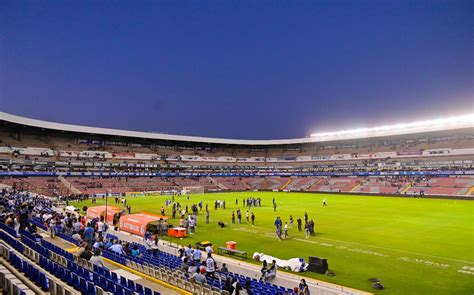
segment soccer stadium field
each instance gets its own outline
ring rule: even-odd
[[[210,224],[205,224],[205,209],[199,213],[196,233],[176,242],[185,245],[205,240],[211,241],[215,247],[224,246],[226,241],[232,240],[238,242],[237,249],[247,251],[250,258],[255,251],[285,259],[302,256],[307,262],[309,256],[327,257],[330,270],[335,273],[334,277],[307,272],[302,275],[317,279],[373,292],[369,278],[379,278],[386,289],[378,292],[389,294],[472,294],[474,287],[474,237],[473,224],[474,202],[465,200],[401,198],[271,192],[238,192],[234,193],[216,193],[200,195],[191,195],[189,200],[182,196],[175,199],[183,205],[202,202],[209,204]],[[127,202],[132,208],[132,214],[144,211],[158,213],[161,207],[170,196],[151,196],[147,197],[128,197]],[[242,203],[242,198],[262,197],[262,207],[251,208],[256,216],[255,227],[247,223],[245,217],[246,209],[242,208],[242,224],[231,224],[231,215]],[[286,222],[291,214],[296,222],[289,232],[290,239],[278,241],[273,223],[278,215]],[[305,239],[304,232],[297,232],[296,219],[301,218],[304,222],[305,211],[315,222],[316,236]],[[226,200],[226,209],[214,209],[214,200]],[[276,199],[278,205],[277,212],[273,211],[272,198]],[[91,201],[74,204],[80,208],[84,205],[91,206]],[[224,221],[228,227],[219,228],[217,221]],[[328,207],[322,207],[322,201],[326,197]],[[171,207],[165,208],[167,215],[171,216]],[[105,200],[99,199],[97,205],[104,204]],[[113,197],[109,197],[109,205],[114,203]],[[170,224],[179,224],[177,220],[170,220]],[[240,205],[234,205],[237,197]]]

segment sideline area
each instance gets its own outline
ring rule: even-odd
[[[312,294],[332,295],[353,294],[366,295],[373,294],[368,292],[334,284],[318,280],[312,278],[304,277],[309,287]],[[228,267],[229,271],[234,272],[257,279],[260,277],[260,266],[246,262],[215,254],[213,254],[214,259],[220,264],[225,263]],[[272,283],[288,288],[292,288],[298,286],[301,276],[283,271],[278,271],[277,276]],[[108,233],[115,235],[124,241],[144,244],[143,239],[137,236],[132,235],[128,233],[109,229]],[[174,255],[178,255],[178,251],[179,245],[165,240],[160,240],[160,250]]]

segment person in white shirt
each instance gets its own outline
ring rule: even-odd
[[[51,218],[49,223],[49,227],[51,238],[54,239],[56,234],[56,220],[53,218]]]
[[[123,248],[121,244],[116,241],[114,241],[114,244],[108,249],[118,254],[122,254],[123,252]]]
[[[77,243],[81,243],[82,241],[82,239],[78,232],[74,231],[72,237],[76,242]]]
[[[195,262],[193,261],[189,267],[188,269],[188,273],[191,275],[193,275],[197,273],[198,269],[198,267],[197,267]]]
[[[205,247],[206,254],[207,253],[213,253],[214,252],[211,244]]]
[[[193,250],[190,244],[189,244],[187,248],[185,250],[185,254],[187,257],[191,257],[193,252]]]
[[[276,277],[277,269],[276,261],[274,260],[273,259],[272,263],[266,272],[264,276],[264,281],[267,282],[271,281],[272,280]]]
[[[158,244],[156,240],[158,238],[154,235],[150,235],[147,239],[145,243],[146,243],[146,248],[152,252],[154,256],[156,256],[159,250]]]
[[[78,220],[73,224],[73,227],[74,231],[79,232],[82,227],[82,223]]]
[[[194,279],[196,282],[197,283],[202,284],[200,285],[205,285],[207,282],[206,276],[204,275],[205,271],[201,270],[203,271],[198,272],[194,277]]]
[[[106,230],[106,226],[104,222],[104,220],[102,217],[101,220],[97,222],[97,230],[99,237],[102,237]]]
[[[20,223],[18,217],[16,216],[13,220],[13,226],[15,231],[17,235],[17,237],[20,237],[19,232],[20,227]]]
[[[288,233],[288,226],[287,222],[285,222],[284,229],[284,238],[288,238],[290,237]]]
[[[93,245],[93,249],[96,250],[102,247],[103,247],[103,240],[100,236]]]
[[[99,267],[104,267],[103,259],[102,256],[99,255],[101,254],[100,250],[96,250],[94,254],[95,255],[91,257],[89,261],[94,265],[101,266]]]
[[[214,279],[214,274],[216,270],[216,263],[214,259],[212,258],[212,254],[210,253],[208,253],[206,261],[206,276],[209,277],[213,277]]]

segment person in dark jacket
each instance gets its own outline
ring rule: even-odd
[[[233,294],[234,288],[232,285],[232,283],[230,277],[227,277],[224,285],[222,288],[222,289],[227,291],[230,293],[228,294]]]

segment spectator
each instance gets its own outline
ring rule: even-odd
[[[185,254],[187,257],[191,257],[193,252],[193,250],[190,244],[189,244],[187,248],[185,250]]]
[[[208,253],[206,261],[206,276],[209,277],[213,277],[214,279],[214,274],[216,270],[216,263],[214,259],[212,258],[212,254],[210,253]]]
[[[301,279],[300,281],[299,288],[298,286],[299,291],[298,294],[304,295],[308,295],[310,294],[309,287],[306,282],[305,279]]]
[[[178,257],[181,258],[184,256],[185,252],[185,251],[184,247],[180,246],[178,250]]]
[[[93,241],[95,232],[93,228],[89,222],[87,225],[87,226],[84,231],[84,239],[89,245],[93,243],[91,242]]]
[[[198,269],[195,262],[193,262],[195,261],[191,262],[191,264],[188,269],[188,273],[191,275],[193,275],[198,272]]]
[[[205,273],[206,271],[206,262],[204,261],[202,262],[201,263],[199,268],[199,272],[203,271],[203,269]]]
[[[226,274],[228,273],[228,269],[226,264],[224,262],[220,270],[220,271],[222,274]]]
[[[91,251],[91,248],[88,244],[85,249],[80,256],[80,258],[84,259],[89,261],[93,255]]]
[[[113,244],[112,244],[111,240],[107,239],[105,242],[104,247],[105,249],[109,249]]]
[[[122,245],[116,240],[115,239],[113,244],[110,248],[110,250],[116,253],[117,254],[124,254]]]
[[[205,249],[206,253],[214,253],[214,251],[212,247],[212,244],[209,244],[209,245],[205,247]]]
[[[140,252],[138,246],[139,245],[134,245],[131,251],[131,255],[134,257],[138,257],[140,256]]]
[[[222,289],[227,291],[230,293],[228,294],[233,294],[234,288],[232,285],[232,283],[230,277],[227,277],[223,287],[222,288]]]
[[[239,295],[241,290],[242,290],[242,287],[236,277],[234,277],[232,283],[232,287],[234,288],[234,292],[231,294],[235,295]]]
[[[97,222],[97,232],[99,236],[100,237],[104,236],[103,235],[106,231],[106,224],[104,222],[104,217],[102,217],[101,216],[100,221]]]
[[[193,253],[193,258],[194,262],[199,264],[201,259],[201,251],[199,249],[195,249]]]
[[[73,239],[76,241],[76,244],[82,243],[82,239],[80,235],[77,231],[73,231],[72,238]]]
[[[201,270],[201,271],[197,273],[194,277],[194,280],[198,283],[202,285],[205,285],[207,282],[206,276],[204,275],[206,272],[205,270]]]
[[[102,237],[98,237],[96,240],[96,241],[93,245],[93,246],[94,252],[95,250],[100,248],[101,250],[103,247],[103,242]]]
[[[83,252],[84,252],[87,245],[87,243],[83,242],[79,248],[78,249],[76,253],[76,256],[79,257],[80,257]]]
[[[90,262],[94,265],[101,266],[99,267],[104,267],[102,255],[101,257],[101,251],[97,249],[94,253],[94,257],[93,255],[90,259]]]
[[[263,260],[262,265],[261,272],[261,276],[260,280],[264,280],[266,273],[268,270],[268,266],[266,260]]]
[[[54,239],[56,235],[56,220],[54,217],[50,219],[49,226],[50,235],[52,239]]]
[[[186,272],[184,271],[188,271],[188,262],[189,258],[184,256],[183,257],[183,262],[182,262],[180,267],[181,271]]]
[[[265,282],[268,282],[272,280],[276,277],[277,267],[275,259],[274,261],[273,259],[272,264],[266,272],[265,275]]]
[[[244,288],[244,290],[247,294],[248,295],[254,295],[253,289],[251,287],[251,282],[250,280],[246,280],[245,284],[243,290]]]

